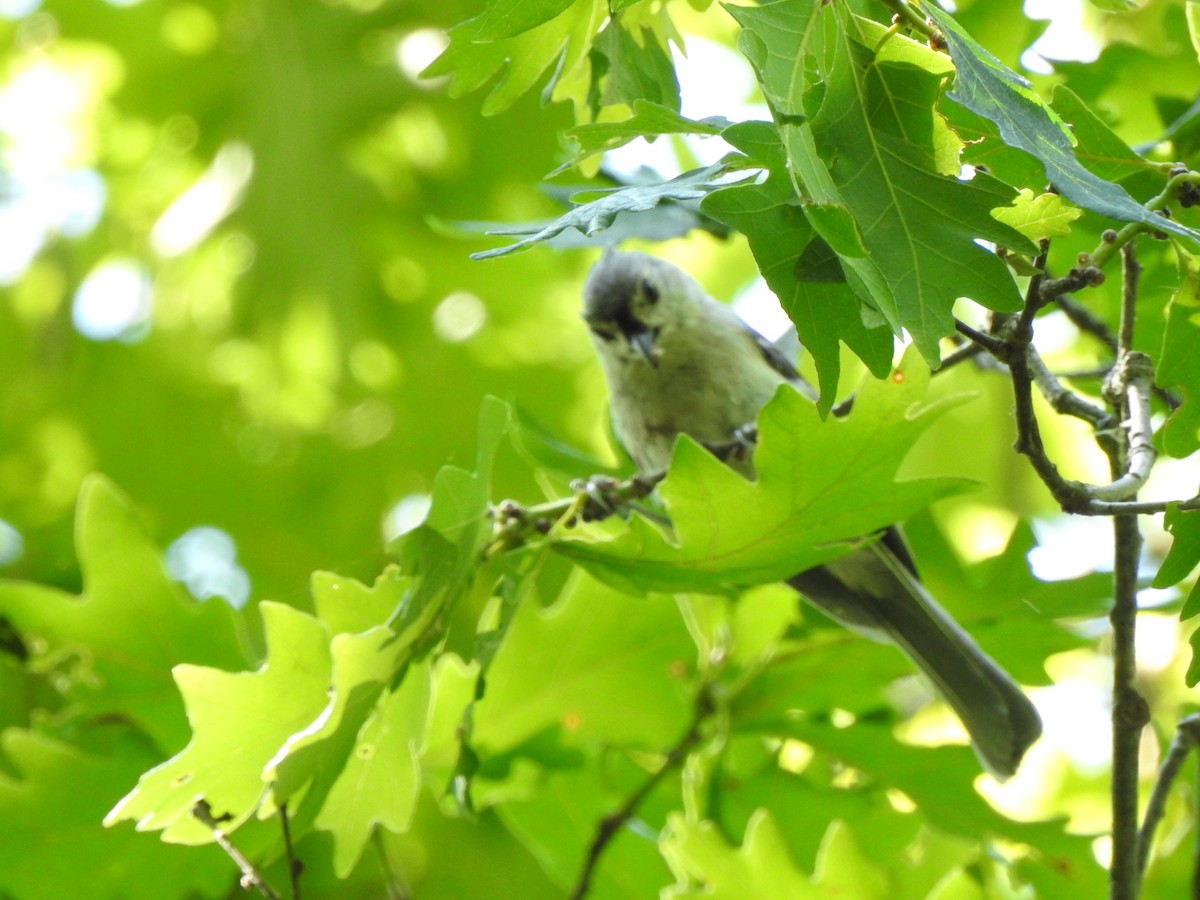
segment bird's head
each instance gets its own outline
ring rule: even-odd
[[[669,328],[683,317],[687,300],[687,277],[671,263],[645,254],[608,249],[592,269],[585,283],[583,318],[601,346],[622,354],[628,347],[654,366],[658,360],[657,344],[664,328]]]

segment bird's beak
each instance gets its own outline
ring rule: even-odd
[[[641,353],[651,366],[657,367],[659,354],[656,345],[658,334],[658,329],[647,329],[628,336],[631,346]]]

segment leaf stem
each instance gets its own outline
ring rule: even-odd
[[[937,29],[926,19],[914,5],[903,0],[883,0],[885,6],[890,9],[909,27],[930,38],[937,33]]]

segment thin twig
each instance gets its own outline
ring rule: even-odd
[[[300,900],[300,890],[299,879],[304,867],[302,862],[296,857],[292,840],[287,805],[285,801],[279,805],[279,814],[289,875],[291,894],[291,900]]]
[[[1134,328],[1136,320],[1136,309],[1139,281],[1142,269],[1141,264],[1137,261],[1134,242],[1130,242],[1122,247],[1122,296],[1120,329],[1118,335],[1118,347],[1125,352],[1132,350]]]
[[[1106,392],[1112,396],[1115,407],[1124,411],[1125,451],[1124,471],[1108,485],[1090,487],[1089,494],[1095,500],[1131,500],[1148,479],[1157,456],[1153,443],[1150,397],[1153,380],[1153,368],[1149,357],[1137,351],[1123,351],[1114,370],[1106,381]]]
[[[1093,516],[1136,515],[1154,515],[1163,513],[1174,507],[1184,511],[1200,510],[1200,497],[1193,497],[1185,500],[1149,501],[1112,501],[1090,500],[1070,511],[1075,514]]]
[[[1004,339],[988,333],[980,331],[957,319],[955,325],[957,331],[973,343],[989,353],[996,358],[1005,361],[1010,348],[1009,344]]]
[[[1054,301],[1067,317],[1080,331],[1090,334],[1096,338],[1112,351],[1116,351],[1118,345],[1117,340],[1108,327],[1102,320],[1085,307],[1067,295],[1061,295]]]
[[[1138,869],[1143,875],[1147,866],[1155,833],[1164,815],[1167,800],[1171,789],[1189,753],[1200,745],[1200,714],[1193,714],[1181,720],[1160,767],[1146,807],[1139,836]]]
[[[1034,347],[1029,346],[1029,368],[1039,390],[1055,412],[1076,417],[1091,424],[1096,431],[1109,431],[1117,424],[1110,412],[1097,404],[1092,403],[1064,387],[1055,375],[1051,372]]]
[[[703,724],[715,712],[715,705],[708,687],[703,686],[697,696],[693,719],[687,731],[667,753],[663,762],[626,800],[619,809],[600,820],[597,831],[571,895],[571,900],[581,900],[587,895],[593,874],[601,856],[609,843],[634,815],[643,801],[667,774],[682,764],[693,747],[700,741]]]
[[[191,808],[192,815],[211,830],[215,841],[234,862],[242,873],[240,881],[243,888],[248,889],[254,888],[270,900],[280,900],[279,896],[266,882],[250,860],[243,855],[232,843],[220,827],[212,812],[211,807],[206,800],[201,799]]]

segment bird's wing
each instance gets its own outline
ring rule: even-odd
[[[795,366],[785,353],[775,344],[748,326],[744,326],[747,333],[751,337],[766,363],[782,377],[811,399],[816,400],[816,392],[805,378],[798,371]]]

